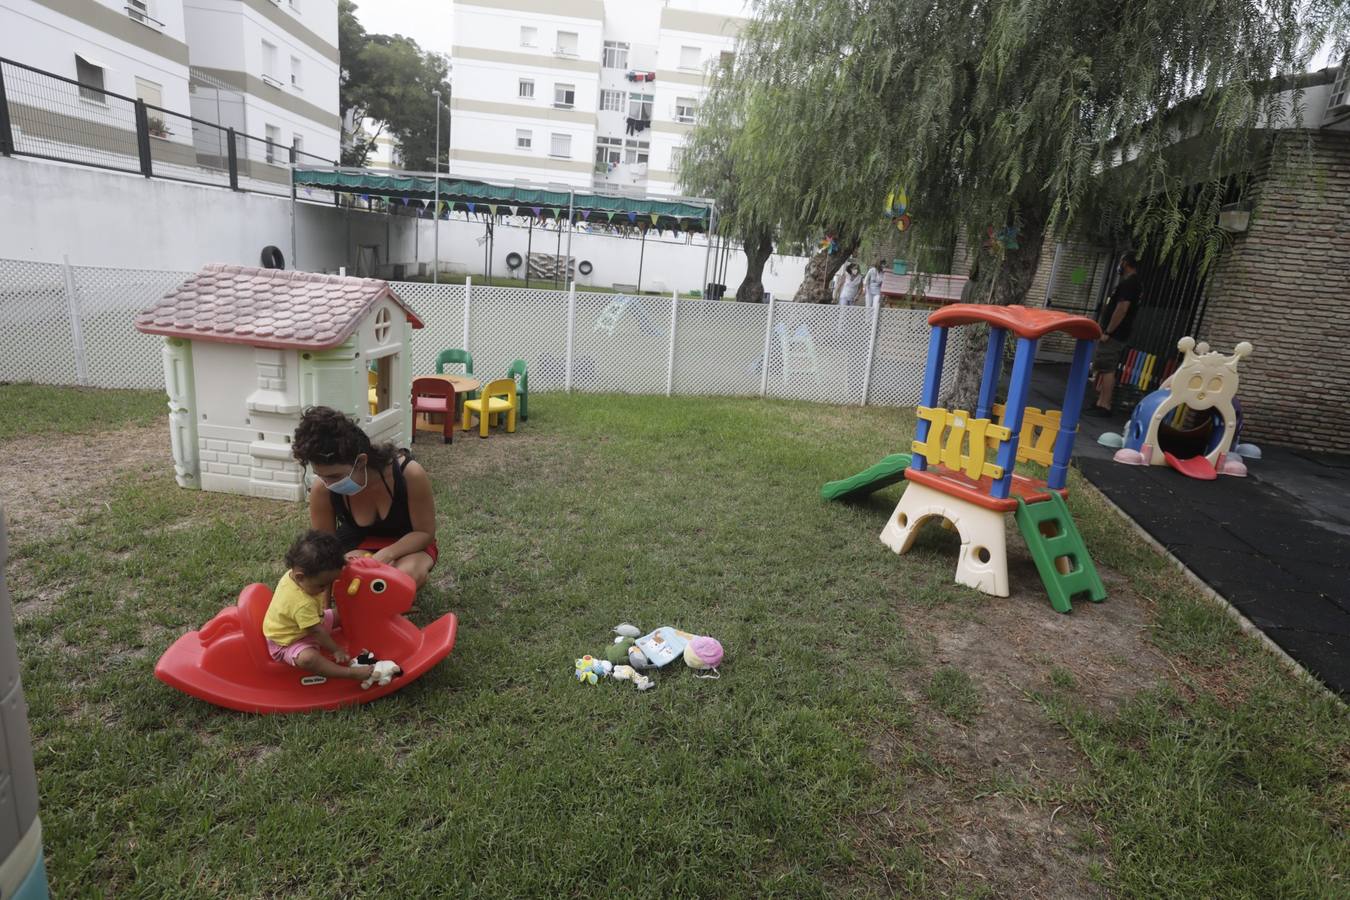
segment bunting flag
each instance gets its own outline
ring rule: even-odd
[[[476,204],[472,202],[468,202],[466,205],[467,209],[467,212],[471,214],[475,212]]]
[[[307,187],[303,189],[306,196],[312,196],[312,190]]]
[[[585,209],[579,211],[582,221],[588,221],[591,210]]]
[[[542,207],[538,206],[534,206],[530,208],[536,218],[542,218]]]
[[[653,225],[658,225],[659,221],[659,214],[653,212],[650,216]]]
[[[634,212],[628,212],[627,215],[630,223],[636,223],[637,219],[637,214]]]
[[[402,199],[403,204],[405,207],[409,205],[410,205],[410,200],[408,197],[404,196]]]
[[[368,194],[360,194],[359,199],[363,200],[369,203],[372,197]]]
[[[490,204],[489,207],[491,213],[494,217],[498,215],[498,206],[495,204]]]

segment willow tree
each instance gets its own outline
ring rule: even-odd
[[[1284,77],[1301,71],[1328,37],[1344,48],[1350,16],[1343,0],[942,0],[762,0],[740,43],[735,70],[712,87],[721,109],[739,110],[742,119],[728,119],[738,180],[736,195],[747,215],[778,224],[782,237],[805,239],[844,219],[860,230],[878,221],[888,189],[904,187],[915,227],[929,244],[963,233],[976,253],[974,297],[1002,304],[1022,302],[1038,264],[1044,238],[1079,226],[1089,207],[1116,209],[1125,230],[1161,243],[1163,253],[1184,246],[1217,252],[1216,211],[1231,183],[1226,176],[1250,167],[1273,123],[1296,124],[1301,100]],[[972,342],[961,370],[977,378],[979,346]],[[970,392],[964,378],[956,393]],[[1005,240],[987,240],[990,229]]]
[[[875,218],[877,204],[857,193],[858,183],[837,180],[839,169],[857,148],[853,135],[806,127],[776,133],[764,130],[766,125],[777,122],[775,105],[791,101],[792,90],[757,79],[758,68],[744,46],[733,63],[716,70],[701,111],[699,125],[687,139],[680,176],[686,190],[716,199],[718,206],[718,232],[741,241],[747,258],[747,276],[737,294],[738,299],[763,299],[762,271],[775,243],[814,248],[827,236],[834,237],[834,249],[814,252],[795,299],[806,302],[829,302],[829,281],[859,244],[870,218]]]

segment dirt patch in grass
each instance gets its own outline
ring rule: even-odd
[[[4,506],[12,543],[53,535],[105,501],[99,489],[130,471],[149,477],[162,474],[172,465],[168,433],[160,424],[86,434],[66,435],[52,433],[19,437],[0,444],[0,502]]]
[[[1105,843],[1090,815],[1069,797],[1086,763],[1061,728],[1049,721],[1030,694],[1050,690],[1070,691],[1083,703],[1108,713],[1165,677],[1170,664],[1149,642],[1151,616],[1148,603],[1128,589],[1115,573],[1103,572],[1110,598],[1102,604],[1080,603],[1067,616],[1052,612],[1029,557],[1010,540],[1009,577],[1016,591],[1007,599],[970,594],[967,605],[927,607],[899,600],[909,633],[927,648],[928,664],[904,675],[902,690],[916,705],[916,731],[906,736],[891,732],[872,742],[871,756],[882,770],[908,769],[914,773],[897,807],[869,817],[859,825],[893,847],[916,841],[924,849],[937,891],[986,892],[996,896],[1077,897],[1104,895],[1096,876],[1109,866]]]

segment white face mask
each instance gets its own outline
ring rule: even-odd
[[[354,463],[351,470],[346,477],[335,483],[330,484],[325,481],[325,486],[329,492],[335,493],[340,495],[349,496],[357,494],[364,490],[368,482],[368,470],[364,482],[359,484],[351,478],[360,462],[359,456],[358,461]]]

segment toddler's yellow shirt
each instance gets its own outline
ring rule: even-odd
[[[266,638],[281,646],[288,646],[306,635],[307,630],[322,621],[323,595],[309,595],[293,579],[288,570],[280,580],[274,593],[262,626]]]

